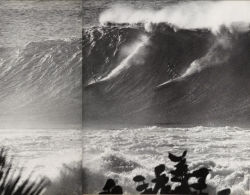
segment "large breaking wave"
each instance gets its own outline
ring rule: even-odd
[[[0,71],[1,85],[0,107],[1,113],[0,117],[1,123],[1,128],[37,128],[41,127],[45,128],[49,127],[56,128],[76,128],[81,127],[81,114],[82,110],[81,105],[81,77],[82,73],[81,39],[77,38],[72,38],[68,39],[49,40],[41,42],[31,42],[23,47],[1,48],[0,59],[0,63],[1,73]]]
[[[99,120],[117,122],[154,123],[164,123],[221,124],[246,124],[250,118],[250,104],[249,99],[250,89],[249,85],[250,65],[249,58],[250,48],[249,23],[234,22],[229,25],[220,25],[215,34],[212,28],[182,29],[175,25],[166,22],[152,23],[112,23],[107,21],[104,25],[83,30],[83,57],[84,73],[83,87],[93,81],[93,74],[100,78],[100,82],[84,88],[84,113],[86,121]],[[182,78],[178,81],[170,82],[165,88],[155,91],[155,87],[170,79],[169,64]]]

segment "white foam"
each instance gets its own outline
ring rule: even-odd
[[[81,137],[81,131],[77,130],[41,130],[27,129],[29,130],[21,129],[16,130],[14,129],[0,130],[0,141],[8,150],[9,157],[14,156],[14,161],[13,165],[20,168],[24,168],[23,176],[26,177],[33,171],[36,176],[46,176],[52,179],[56,178],[59,174],[63,164],[69,164],[73,162],[81,161],[82,153],[81,146],[82,140],[78,138]]]
[[[84,167],[101,175],[115,178],[128,194],[135,193],[136,186],[132,179],[135,175],[144,175],[149,183],[154,176],[154,167],[160,164],[166,164],[167,173],[175,164],[168,159],[168,151],[180,156],[184,150],[188,149],[187,157],[187,161],[190,170],[195,170],[201,167],[206,167],[211,169],[212,171],[207,179],[209,186],[210,193],[227,188],[231,188],[233,195],[238,195],[238,193],[250,189],[247,183],[249,179],[250,169],[249,170],[250,160],[249,150],[249,130],[231,127],[206,127],[182,128],[161,128],[153,126],[135,129],[111,130],[96,130],[95,133],[88,131],[84,131],[84,136],[91,136],[91,139],[86,139],[85,148],[92,148],[84,151],[84,156],[89,160],[83,164]],[[103,159],[111,159],[112,155],[125,162],[131,162],[140,164],[132,170],[128,169],[118,173],[111,169],[107,170],[107,166],[109,166],[111,162]],[[104,150],[97,152],[92,152],[95,145]],[[206,148],[206,150],[200,150],[197,148]]]
[[[249,29],[249,25],[241,24],[243,23],[238,24],[239,21],[250,23],[250,1],[218,1],[214,2],[210,1],[197,1],[195,2],[183,2],[175,4],[168,5],[159,10],[147,9],[136,9],[132,7],[125,6],[115,5],[111,8],[101,13],[99,20],[101,24],[108,22],[125,23],[154,22],[152,23],[167,22],[176,25],[181,28],[209,28],[213,30],[213,31],[217,31],[221,25],[229,26],[233,25],[232,29],[244,30]]]
[[[134,58],[133,57],[139,53],[141,48],[146,45],[149,38],[146,36],[141,36],[140,38],[130,49],[132,52],[118,65],[110,72],[108,76],[100,80],[103,81],[108,80],[117,76],[118,75],[124,70],[128,69],[131,65],[130,61]],[[137,64],[143,64],[144,61],[139,59],[137,55],[136,60]]]

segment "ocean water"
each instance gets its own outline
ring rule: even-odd
[[[136,186],[132,179],[136,175],[145,175],[148,182],[152,179],[154,167],[160,164],[165,164],[168,172],[173,166],[168,158],[168,152],[178,155],[187,150],[187,161],[191,171],[203,166],[213,170],[207,178],[208,187],[207,192],[213,195],[218,191],[229,187],[234,195],[243,194],[249,190],[249,161],[250,91],[249,83],[250,67],[249,61],[250,3],[246,1],[237,2],[165,1],[86,1],[83,6],[83,103],[84,107],[83,164],[85,179],[83,187],[84,193],[96,193],[100,192],[107,178],[114,178],[127,194],[134,194]],[[100,80],[94,83],[93,74]]]
[[[0,107],[1,111],[0,122],[0,128],[56,128],[55,125],[59,128],[81,128],[81,42],[81,1],[50,1],[40,2],[28,1],[26,2],[14,1],[12,2],[1,2],[1,44],[1,60],[0,64],[1,70],[1,95]]]
[[[60,176],[60,172],[63,164],[68,164],[75,163],[81,160],[82,147],[82,143],[81,130],[75,130],[71,129],[67,130],[57,129],[9,129],[3,130],[3,128],[0,132],[0,138],[1,146],[5,147],[8,154],[9,160],[12,156],[14,167],[23,168],[23,172],[22,177],[28,177],[30,173],[34,172],[33,177],[45,176],[51,179],[52,181],[56,179]]]
[[[249,153],[250,147],[249,140],[250,132],[249,128],[244,129],[237,127],[204,127],[200,126],[185,128],[175,128],[151,126],[131,128],[103,129],[95,130],[85,129],[84,133],[83,158],[83,167],[90,172],[87,176],[88,186],[86,184],[85,193],[97,193],[101,191],[107,178],[113,178],[122,186],[126,194],[133,194],[137,193],[135,189],[136,187],[133,177],[137,175],[143,175],[149,183],[154,177],[154,167],[163,163],[166,167],[166,174],[170,175],[168,172],[173,169],[175,164],[168,159],[168,153],[170,152],[176,155],[180,155],[187,149],[187,162],[190,171],[203,167],[206,167],[212,170],[208,176],[206,182],[209,187],[205,190],[211,194],[216,194],[216,191],[221,190],[226,188],[230,188],[233,195],[245,194],[244,191],[249,191],[250,179],[250,157]]]
[[[14,2],[1,2],[1,44],[1,55],[0,63],[1,71],[0,75],[1,79],[1,95],[0,107],[1,111],[0,122],[0,128],[81,128],[81,115],[82,111],[81,90],[81,58],[81,1],[50,1],[38,2],[30,1],[24,2],[16,1]]]
[[[34,177],[40,175],[41,177],[45,176],[54,181],[58,181],[58,177],[61,177],[60,172],[63,171],[63,164],[73,168],[75,162],[79,163],[81,159],[82,99],[82,41],[81,37],[82,23],[82,1],[0,1],[0,80],[1,84],[0,91],[0,135],[1,146],[4,146],[8,151],[9,157],[14,156],[13,166],[24,170],[22,176],[27,176],[33,171]]]
[[[67,38],[74,37],[80,38],[82,25],[81,7],[82,3],[81,1],[14,1],[0,1],[1,19],[1,47],[8,46],[6,47],[15,46],[23,46],[30,42],[38,42],[46,40]]]

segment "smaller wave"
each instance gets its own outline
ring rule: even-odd
[[[79,114],[75,112],[80,103],[81,81],[81,67],[82,65],[81,60],[82,58],[81,53],[81,39],[70,38],[67,41],[62,39],[38,42],[30,42],[23,47],[12,48],[12,52],[7,52],[9,49],[3,51],[0,55],[0,66],[2,70],[0,74],[2,85],[0,97],[0,107],[4,114],[0,118],[3,122],[1,126],[14,126],[19,128],[24,126],[28,126],[32,124],[32,127],[37,127],[43,124],[53,125],[55,121],[58,121],[61,125],[62,121],[70,120],[72,125],[77,117],[79,122],[81,120]],[[71,114],[65,114],[68,110]],[[42,122],[43,119],[48,121],[48,122]],[[47,117],[49,113],[51,117]],[[53,121],[49,121],[53,118]]]

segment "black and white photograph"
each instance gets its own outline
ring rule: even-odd
[[[82,53],[83,61],[82,85],[83,99],[83,142],[82,147],[83,194],[175,194],[246,195],[250,193],[250,56],[250,1],[191,1],[157,0],[153,1],[135,0],[84,0],[83,5]]]
[[[35,0],[23,1],[19,0],[7,1],[1,0],[0,6],[0,105],[0,194],[7,195],[36,195],[40,194],[51,195],[76,195],[81,194],[82,188],[81,174],[82,166],[82,1],[63,1],[57,0],[49,1]]]

